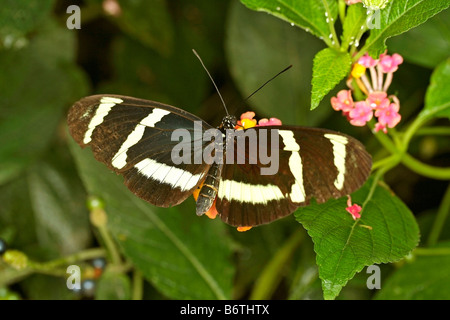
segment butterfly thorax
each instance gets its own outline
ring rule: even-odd
[[[235,128],[237,124],[237,118],[233,115],[226,115],[222,120],[222,122],[220,128],[225,129],[235,129]]]

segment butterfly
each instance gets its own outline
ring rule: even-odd
[[[180,204],[200,188],[196,204],[196,213],[201,216],[214,205],[221,219],[232,226],[254,226],[265,224],[288,215],[299,207],[308,205],[313,197],[319,203],[350,194],[362,186],[370,174],[372,161],[363,144],[349,135],[326,129],[285,125],[257,127],[239,130],[237,118],[227,114],[217,128],[191,113],[167,104],[120,95],[102,94],[82,98],[70,108],[67,119],[71,136],[82,147],[90,146],[95,157],[113,171],[123,176],[125,185],[137,196],[156,206],[169,207]],[[244,136],[242,140],[230,138],[240,130]],[[214,132],[209,140],[197,131]],[[262,174],[269,170],[276,160],[276,171],[271,174]],[[221,161],[212,161],[219,153]],[[275,160],[270,164],[267,159]]]

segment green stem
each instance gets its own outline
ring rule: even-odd
[[[97,227],[106,247],[111,259],[112,264],[120,265],[122,263],[119,251],[116,245],[107,228],[106,225],[102,225]]]
[[[446,191],[444,195],[433,224],[429,235],[427,241],[427,246],[432,246],[436,244],[443,228],[448,215],[450,211],[450,184],[449,184]]]
[[[380,143],[394,156],[397,157],[397,161],[401,161],[405,166],[417,173],[430,178],[441,180],[446,180],[450,179],[450,168],[441,168],[428,165],[417,160],[410,155],[406,153],[409,143],[409,142],[414,134],[422,124],[426,121],[426,117],[419,117],[410,125],[400,141],[399,137],[395,143],[385,134],[381,132],[376,133],[375,136]],[[373,123],[371,121],[369,125],[372,129]],[[381,167],[380,162],[376,166]],[[385,160],[387,164],[391,161]]]
[[[392,155],[377,161],[373,163],[372,167],[372,171],[374,171],[381,167],[383,167],[395,161],[398,161],[398,155]]]
[[[340,49],[340,45],[336,32],[334,25],[334,18],[333,18],[327,2],[326,0],[322,0],[322,2],[325,8],[326,12],[326,19],[329,26],[330,34],[332,36],[332,40],[330,44],[327,44],[330,46],[331,43],[331,46],[338,50]]]
[[[282,277],[280,276],[283,274],[282,269],[286,267],[286,265],[296,249],[300,244],[304,238],[303,232],[297,231],[287,240],[265,267],[256,281],[250,296],[251,300],[269,299],[272,295],[280,281]]]
[[[407,167],[413,171],[426,177],[439,180],[450,180],[450,168],[445,168],[435,167],[421,162],[414,158],[408,154],[404,154],[401,159],[401,162]]]
[[[353,62],[355,62],[359,60],[359,58],[366,52],[361,51],[354,55],[359,46],[361,38],[362,38],[363,34],[367,31],[367,27],[365,23],[364,25],[361,26],[360,30],[356,36],[355,37],[354,43],[352,45],[350,50],[350,54],[352,57]]]
[[[91,249],[88,249],[65,257],[42,263],[38,262],[33,262],[33,269],[37,271],[44,271],[54,269],[58,267],[65,266],[76,263],[76,262],[81,261],[88,260],[100,257],[105,257],[106,253],[103,248],[95,248]]]
[[[414,248],[413,254],[417,256],[433,256],[446,255],[450,255],[450,248],[446,247],[441,247],[443,248],[438,247],[430,248],[423,248],[419,247],[415,249]]]
[[[102,248],[94,248],[85,250],[65,257],[46,262],[37,262],[28,260],[28,267],[22,270],[16,270],[12,268],[8,268],[0,273],[0,287],[12,284],[34,273],[44,274],[54,276],[67,276],[65,268],[69,265],[74,264],[80,261],[88,260],[100,257],[105,257],[107,252]]]
[[[450,127],[447,127],[437,126],[435,127],[427,127],[418,129],[415,134],[416,136],[419,135],[450,135]]]
[[[368,194],[365,200],[362,205],[362,209],[363,211],[366,205],[369,201],[370,201],[372,197],[378,182],[385,173],[394,167],[399,163],[398,159],[392,159],[390,163],[387,163],[382,167],[375,173],[373,181]],[[359,220],[356,220],[355,222],[355,226],[356,224]]]
[[[342,25],[344,25],[344,23],[346,15],[346,10],[347,4],[346,6],[345,0],[339,0],[338,7],[339,11],[339,15],[340,19]]]
[[[409,126],[403,135],[403,139],[402,143],[403,151],[407,152],[406,151],[412,138],[418,129],[428,120],[426,117],[422,117],[419,115]]]
[[[138,270],[134,269],[133,274],[133,279],[132,277],[133,284],[132,282],[133,287],[132,296],[132,300],[142,300],[143,296],[143,278],[142,273]]]
[[[380,131],[374,134],[375,137],[391,154],[399,156],[399,152],[397,147],[393,141],[384,133]],[[374,129],[374,121],[372,120],[368,123],[373,132]]]

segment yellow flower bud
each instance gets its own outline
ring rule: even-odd
[[[365,73],[366,69],[364,66],[358,63],[355,63],[351,72],[351,74],[354,78],[358,79],[359,78]]]

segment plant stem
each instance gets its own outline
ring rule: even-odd
[[[403,136],[403,142],[402,140],[403,147],[403,151],[406,151],[413,136],[420,127],[427,121],[427,117],[422,117],[419,115],[409,126],[405,132]]]
[[[59,267],[69,265],[74,263],[80,261],[88,260],[100,257],[105,257],[106,253],[103,248],[94,248],[92,249],[88,249],[68,256],[50,261],[42,263],[38,262],[33,262],[33,268],[38,271],[49,270]]]
[[[404,154],[401,159],[401,162],[407,167],[413,171],[426,177],[439,180],[450,180],[450,168],[446,168],[436,167],[423,163],[408,154]]]
[[[361,56],[366,52],[364,51],[360,51],[355,55],[354,55],[358,47],[359,47],[360,41],[363,35],[367,30],[367,25],[365,24],[363,24],[360,29],[358,33],[355,37],[353,44],[351,47],[350,52],[350,54],[352,57],[353,62],[357,62]],[[376,84],[372,83],[373,86]]]
[[[398,156],[399,152],[398,149],[395,144],[387,135],[380,131],[381,132],[374,133],[375,138],[392,154],[395,155],[397,154]],[[369,125],[373,132],[374,126],[374,122],[372,119],[369,123]]]
[[[345,0],[339,0],[338,7],[339,11],[339,15],[340,19],[342,25],[344,25],[344,23],[346,15],[346,10],[347,4],[346,6]]]
[[[448,215],[450,211],[450,184],[449,184],[446,191],[444,195],[433,224],[429,235],[427,241],[427,246],[432,246],[436,244],[443,228]]]
[[[389,163],[388,163],[383,166],[375,173],[373,181],[368,194],[365,200],[362,205],[362,209],[363,211],[366,205],[369,201],[370,201],[372,197],[379,180],[382,178],[385,173],[394,167],[398,164],[398,160],[393,160]],[[356,223],[360,220],[356,220],[354,225],[356,225]]]
[[[142,300],[143,294],[143,278],[142,274],[139,270],[135,269],[134,268],[132,282],[133,280],[132,287],[133,285],[132,294],[132,300]]]
[[[64,267],[81,261],[93,259],[99,257],[105,257],[107,252],[102,248],[92,248],[65,257],[46,262],[39,262],[28,260],[28,267],[22,270],[17,270],[9,268],[0,273],[0,287],[3,286],[12,284],[34,273],[44,274],[54,276],[63,276],[67,275],[65,271]]]
[[[101,236],[104,241],[106,247],[111,259],[112,264],[120,265],[122,263],[119,251],[116,245],[107,228],[106,225],[102,225],[104,226],[97,226],[98,229]]]
[[[287,263],[298,246],[304,238],[304,234],[298,230],[287,240],[265,267],[256,281],[250,296],[251,300],[269,299],[275,290],[281,279],[282,269],[285,268]]]
[[[446,247],[445,247],[423,248],[419,247],[415,249],[414,248],[413,254],[417,256],[433,256],[446,255],[450,255],[450,248]]]
[[[333,18],[327,2],[326,0],[322,0],[322,2],[325,8],[326,12],[326,19],[329,26],[330,34],[330,39],[332,39],[331,44],[331,46],[338,50],[340,49],[340,45],[335,29],[334,24],[334,20]]]
[[[427,127],[418,129],[415,134],[416,136],[419,135],[450,135],[450,127],[437,126],[435,127]]]
[[[392,155],[377,161],[373,163],[372,167],[372,171],[374,171],[381,167],[383,167],[395,161],[398,161],[398,156],[396,155]]]

